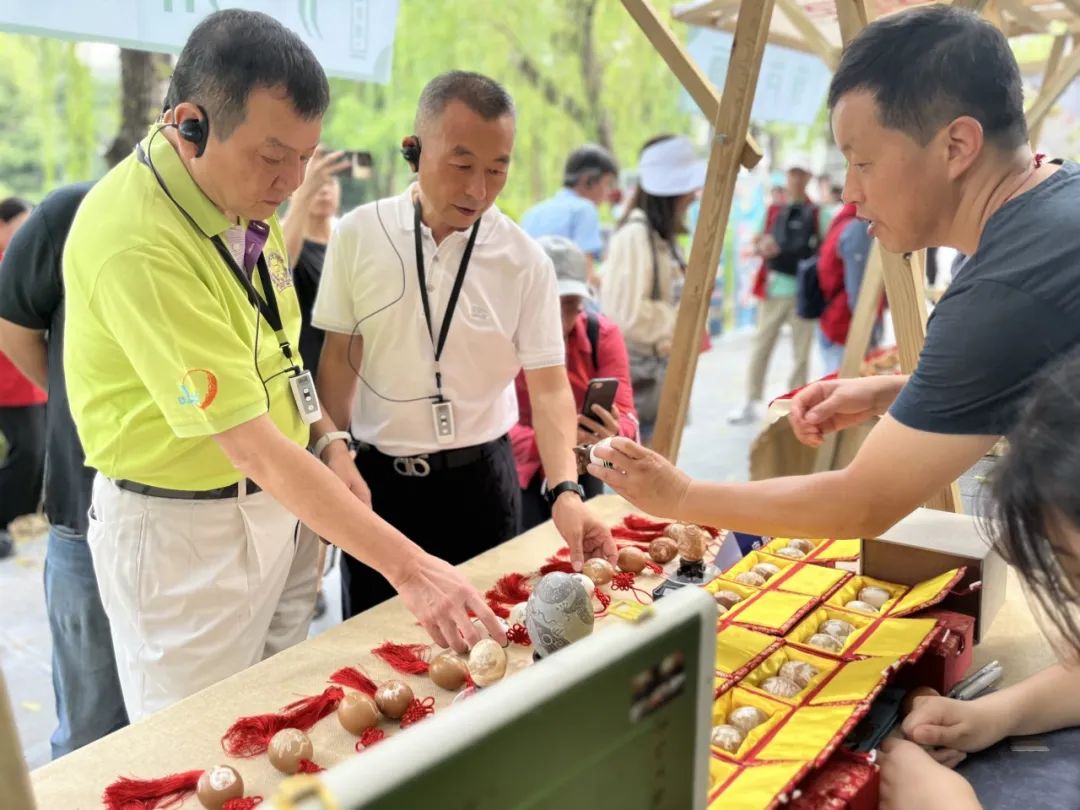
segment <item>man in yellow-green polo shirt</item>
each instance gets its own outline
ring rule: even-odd
[[[467,614],[472,609],[495,639],[505,639],[500,624],[480,596],[455,569],[422,550],[371,512],[343,434],[320,410],[296,350],[301,318],[275,210],[302,182],[307,161],[317,146],[330,92],[324,74],[306,44],[267,15],[230,9],[210,15],[194,29],[176,64],[163,117],[134,152],[98,183],[81,205],[63,253],[67,309],[64,363],[72,412],[95,477],[88,536],[105,611],[109,617],[125,704],[133,722],[306,637],[317,591],[316,542],[297,520],[386,575],[436,642],[463,650],[481,637]]]

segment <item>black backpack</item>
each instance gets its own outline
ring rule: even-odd
[[[798,264],[796,278],[797,282],[795,299],[797,315],[801,318],[813,320],[821,317],[828,303],[821,288],[818,273],[818,257],[815,255],[802,260]]]
[[[820,237],[818,230],[818,208],[808,203],[787,205],[779,214],[774,222],[772,234],[780,250],[780,254],[767,262],[769,268],[791,276],[797,275],[800,262],[815,255],[819,247]]]

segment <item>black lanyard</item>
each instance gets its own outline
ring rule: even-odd
[[[443,401],[442,392],[442,381],[439,363],[447,338],[450,326],[470,260],[479,229],[480,220],[474,224],[464,251],[450,296],[437,341],[433,331],[429,298],[427,291],[421,229],[421,206],[418,199],[414,205],[414,240],[420,292],[426,324],[434,351],[436,385],[438,392],[438,401]]]
[[[223,260],[246,293],[251,304],[257,308],[277,336],[282,353],[289,362],[293,364],[293,355],[290,344],[284,330],[280,311],[274,290],[274,286],[264,254],[261,251],[257,261],[257,268],[266,298],[261,296],[246,272],[239,266],[231,252],[217,235],[210,239]]]
[[[268,266],[263,253],[260,253],[257,263],[260,279],[267,298],[260,296],[250,279],[218,236],[213,236],[211,241],[224,261],[247,295],[250,303],[256,307],[274,331],[278,339],[280,348],[286,359],[296,368],[290,344],[285,333]],[[180,210],[196,230],[201,233],[201,229],[190,214],[180,204],[171,193],[149,157],[148,151],[139,142],[136,146],[137,159],[151,170],[157,182],[171,202]],[[160,129],[154,133],[151,139],[159,133]]]

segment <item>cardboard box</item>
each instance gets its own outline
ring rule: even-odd
[[[989,628],[1005,599],[1007,565],[992,549],[981,533],[974,517],[920,508],[877,538],[862,540],[861,573],[898,584],[913,585],[960,566],[968,568],[965,577],[953,590],[959,593],[951,594],[936,607],[975,616],[975,642],[979,641]],[[964,593],[974,582],[982,582],[979,589],[969,593]]]

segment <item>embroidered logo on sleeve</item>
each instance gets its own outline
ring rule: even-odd
[[[218,382],[215,374],[207,369],[196,368],[188,370],[183,377],[180,384],[181,395],[178,399],[179,404],[194,406],[205,411],[214,401],[218,392]]]

